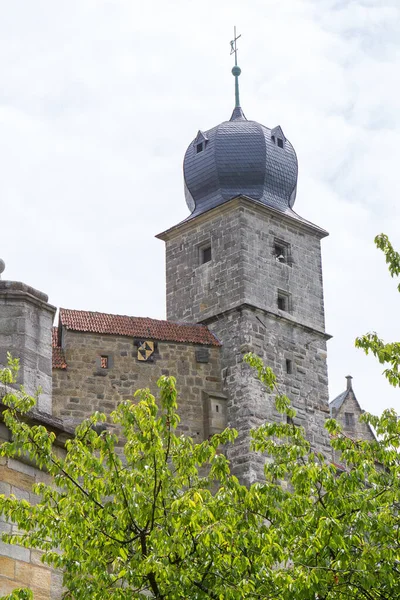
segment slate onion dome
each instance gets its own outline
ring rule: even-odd
[[[196,137],[189,146],[184,157],[184,176],[186,201],[193,217],[238,196],[246,196],[284,212],[291,212],[296,196],[298,166],[296,154],[293,147],[286,138],[280,126],[270,129],[254,121],[247,120],[240,105],[238,78],[241,72],[236,63],[232,70],[235,80],[235,107],[230,119],[207,131],[199,131]]]

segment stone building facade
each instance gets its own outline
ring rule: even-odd
[[[236,105],[230,119],[207,131],[199,131],[187,149],[184,162],[185,195],[191,214],[187,219],[157,236],[166,244],[167,321],[62,309],[53,328],[55,310],[46,295],[20,282],[0,281],[0,364],[5,365],[7,350],[21,359],[20,381],[31,394],[40,386],[43,390],[33,419],[57,430],[60,449],[75,424],[97,410],[110,414],[120,401],[131,397],[137,389],[146,387],[156,394],[160,375],[175,375],[179,391],[180,430],[199,442],[230,425],[239,430],[238,442],[229,450],[233,471],[247,484],[261,478],[264,458],[249,451],[249,431],[266,421],[277,421],[283,417],[275,411],[273,394],[267,394],[243,359],[245,352],[256,352],[277,374],[279,391],[288,395],[297,411],[295,424],[303,425],[313,448],[331,458],[324,422],[331,412],[351,434],[371,439],[372,431],[356,422],[361,410],[351,386],[328,406],[327,347],[329,336],[325,330],[321,251],[321,241],[328,232],[299,216],[293,209],[296,196],[298,166],[295,151],[279,125],[270,129],[246,118],[239,104],[238,79],[241,70],[236,67]],[[60,577],[43,566],[36,552],[0,544],[0,595],[24,584],[33,585],[35,599],[54,600],[60,596]],[[0,462],[0,492],[32,500],[31,484],[47,476],[22,460]],[[14,525],[0,521],[0,530],[7,531]],[[6,440],[8,433],[2,427],[0,437]]]
[[[31,587],[35,600],[60,600],[62,593],[62,574],[50,568],[41,561],[41,551],[8,544],[0,540],[0,596],[8,595],[16,588]],[[19,499],[24,499],[34,504],[37,498],[32,491],[32,485],[42,482],[48,484],[52,482],[48,474],[40,470],[28,461],[22,458],[17,460],[0,456],[0,494],[13,495]],[[56,434],[56,445],[62,455],[65,441],[74,432],[59,420],[42,413],[36,413],[31,416],[32,424],[40,424]],[[8,522],[0,514],[0,533],[18,533],[16,526]],[[4,424],[0,423],[0,443],[10,440],[10,435]],[[0,402],[0,411],[4,408]]]
[[[181,422],[179,426],[180,431],[201,442],[211,434],[222,431],[226,425],[226,397],[222,392],[221,375],[220,342],[205,326],[199,325],[178,324],[155,320],[60,309],[59,324],[53,333],[54,350],[57,354],[53,372],[53,414],[74,425],[97,410],[110,414],[122,400],[131,398],[137,389],[148,388],[157,397],[157,381],[163,375],[174,375],[178,382],[178,399]],[[142,347],[147,344],[150,348],[142,353]]]
[[[245,352],[256,352],[278,374],[281,391],[289,395],[298,414],[297,422],[305,426],[312,445],[326,453],[330,444],[323,426],[328,414],[328,391],[326,341],[329,337],[325,332],[320,239],[328,233],[305,221],[278,212],[275,208],[257,203],[246,197],[239,196],[192,219],[188,220],[159,236],[166,244],[167,294],[167,319],[206,324],[223,343],[221,355],[224,389],[228,399],[229,423],[240,431],[238,443],[232,453],[232,459],[240,457],[240,466],[234,470],[247,482],[262,475],[262,460],[257,466],[254,455],[248,452],[249,430],[268,420],[279,420],[272,397],[268,397],[250,370],[241,360]],[[211,260],[203,261],[204,248],[210,248]]]

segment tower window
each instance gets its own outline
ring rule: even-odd
[[[287,302],[285,297],[279,296],[278,297],[278,308],[281,310],[287,310]]]
[[[210,262],[212,257],[211,250],[211,246],[208,246],[201,249],[201,263],[204,264]]]
[[[291,299],[290,294],[281,290],[278,290],[277,302],[277,306],[279,310],[285,311],[289,312],[291,310],[290,301]]]
[[[281,138],[277,138],[277,143],[278,147],[282,148],[284,147],[283,140]]]
[[[345,413],[345,426],[351,429],[355,428],[354,427],[355,422],[354,421],[354,414],[352,413]]]
[[[205,143],[201,142],[196,145],[196,153],[199,153],[203,151],[204,149],[204,144]]]
[[[293,371],[292,362],[290,359],[286,359],[285,364],[286,362],[286,370],[287,374],[292,374]]]
[[[291,262],[290,246],[288,243],[281,240],[275,239],[274,244],[273,250],[273,254],[278,262],[287,264],[291,265],[292,260]]]
[[[109,360],[108,356],[104,355],[100,357],[100,365],[101,369],[108,369],[109,365]]]

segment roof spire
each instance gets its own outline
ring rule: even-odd
[[[237,64],[237,41],[241,36],[242,34],[236,35],[236,25],[234,28],[234,39],[230,42],[231,50],[230,55],[235,54],[235,64],[232,69],[232,73],[235,78],[235,107],[230,120],[245,119],[244,114],[240,106],[239,91],[239,83],[238,79],[241,73],[241,69]]]

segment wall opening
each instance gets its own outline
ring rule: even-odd
[[[291,296],[289,293],[282,290],[278,290],[277,297],[277,306],[279,310],[287,312],[290,312],[292,308],[291,301]]]
[[[278,262],[285,264],[289,264],[291,266],[292,262],[290,248],[290,244],[284,241],[279,239],[275,239],[273,247],[273,254]]]
[[[353,413],[347,413],[346,411],[345,416],[345,426],[351,429],[353,429],[355,424],[354,415]]]
[[[208,246],[201,249],[201,263],[204,264],[210,262],[212,257],[211,246]]]

